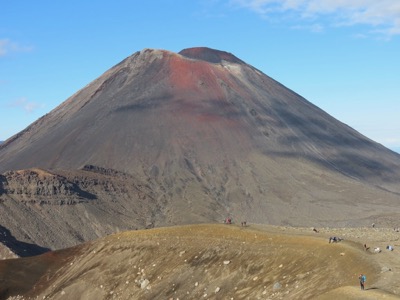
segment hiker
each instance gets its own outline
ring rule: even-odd
[[[361,290],[364,290],[365,288],[366,276],[364,274],[360,274],[359,278],[360,286]]]
[[[335,237],[330,237],[329,239],[329,243],[332,243],[330,242],[335,243],[340,241],[340,239],[338,237],[334,236]]]

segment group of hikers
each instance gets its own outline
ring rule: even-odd
[[[225,224],[232,224],[232,219],[229,217],[227,217],[224,221]]]
[[[361,290],[364,290],[365,288],[366,279],[366,275],[364,274],[360,274],[359,277],[358,277]],[[342,241],[343,239],[339,237],[334,236],[329,238],[329,243],[336,243]],[[224,220],[225,225],[226,224],[231,224],[233,223],[231,218],[229,217]],[[241,224],[241,226],[246,226],[247,222],[246,221],[242,221]],[[393,251],[393,247],[391,246],[387,246],[387,248],[388,250]],[[364,244],[364,248],[366,251],[369,250],[369,246],[368,248],[366,244]],[[319,231],[315,228],[312,229],[312,230],[317,233],[319,233]],[[372,224],[372,227],[375,227],[375,224]]]
[[[224,220],[224,224],[231,224],[233,223],[232,218],[228,217],[225,219]],[[247,225],[247,221],[242,221],[241,224],[242,227],[246,227]]]
[[[359,280],[361,290],[363,290],[365,289],[366,275],[364,274],[360,274],[358,278]],[[336,243],[342,241],[343,239],[339,237],[334,236],[329,238],[329,243]],[[369,249],[365,243],[364,245],[364,249],[367,250]],[[313,228],[313,231],[317,233],[319,232],[317,229]],[[375,224],[373,224],[373,227],[375,227]],[[389,249],[389,246],[386,248]]]

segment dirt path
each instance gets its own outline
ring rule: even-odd
[[[268,226],[269,230],[297,235],[312,235],[326,238],[327,243],[329,243],[329,238],[335,236],[341,238],[345,241],[349,241],[355,243],[355,247],[367,252],[370,260],[377,263],[380,268],[377,275],[378,280],[374,282],[367,282],[366,287],[368,294],[359,291],[358,286],[341,288],[332,291],[326,295],[328,297],[320,299],[332,299],[328,296],[337,292],[344,297],[348,295],[350,299],[400,299],[400,232],[391,228],[365,228],[318,228],[318,233],[314,232],[312,228],[298,228],[288,227]],[[393,251],[390,251],[385,248],[389,245],[393,246]],[[374,248],[380,248],[381,252],[375,253]],[[367,247],[367,250],[364,250],[364,243]],[[256,225],[261,228],[265,227],[262,225]]]
[[[320,230],[322,234],[326,234],[330,233],[358,243],[362,248],[365,243],[367,246],[367,252],[370,253],[371,260],[375,260],[381,267],[379,279],[372,287],[381,289],[399,296],[400,297],[400,247],[400,233],[392,229],[394,228],[351,228],[349,229]],[[389,245],[395,248],[392,252],[385,248]],[[380,248],[381,252],[377,253],[373,252],[375,248]]]

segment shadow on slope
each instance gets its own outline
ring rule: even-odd
[[[0,225],[0,242],[2,243],[18,256],[20,257],[24,257],[38,255],[42,254],[49,251],[51,249],[28,243],[20,241],[19,241],[13,237],[10,231],[6,228]]]
[[[390,183],[396,183],[397,179],[400,174],[399,156],[398,154],[367,138],[348,126],[336,120],[332,117],[324,112],[316,108],[310,103],[312,110],[295,111],[277,99],[272,100],[273,114],[281,121],[274,124],[278,127],[287,129],[287,133],[279,139],[282,151],[265,151],[265,155],[272,155],[287,158],[297,158],[304,159],[324,167],[338,171],[347,176],[371,182],[378,185],[383,182]],[[391,190],[397,195],[399,190]],[[264,111],[266,114],[271,112]]]

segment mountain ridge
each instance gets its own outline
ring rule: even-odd
[[[57,107],[0,146],[0,205],[8,214],[0,217],[0,223],[19,239],[53,249],[71,245],[121,230],[221,221],[229,216],[238,222],[245,220],[257,223],[297,226],[364,226],[376,221],[390,226],[396,223],[400,198],[400,156],[368,138],[333,117],[299,95],[228,52],[201,47],[185,49],[180,54],[164,50],[144,49],[133,54],[78,91]],[[65,205],[66,194],[35,194],[42,185],[53,188],[58,181],[42,183],[30,180],[37,175],[29,175],[32,170],[54,174],[55,178],[65,178],[64,185],[79,193],[68,196],[74,205]],[[4,187],[16,184],[16,179],[5,176],[8,171],[27,170],[23,181],[35,184],[22,194],[12,193]],[[18,227],[12,219],[13,214],[21,223],[28,219],[34,225],[32,230]],[[52,238],[56,227],[61,237]],[[35,231],[47,232],[44,236]]]

